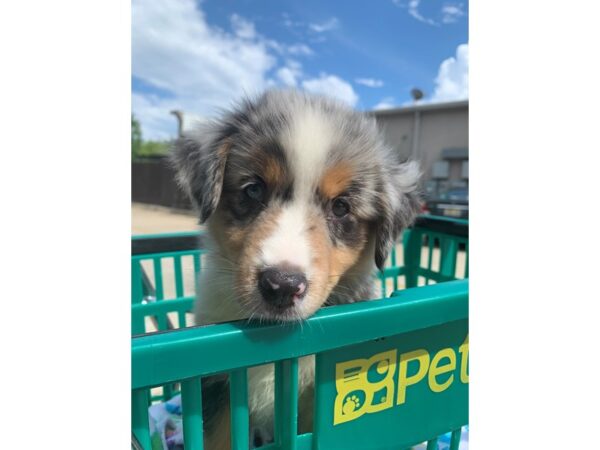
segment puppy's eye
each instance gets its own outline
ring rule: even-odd
[[[244,187],[243,191],[246,196],[251,199],[258,202],[262,202],[264,200],[265,192],[265,185],[261,182],[255,182],[249,184]]]
[[[335,216],[339,218],[346,216],[349,212],[350,210],[350,206],[348,202],[344,199],[340,198],[335,198],[332,204],[332,211]]]

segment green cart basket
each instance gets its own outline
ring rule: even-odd
[[[423,444],[428,450],[437,449],[440,436],[451,433],[449,449],[458,449],[462,427],[468,424],[468,221],[424,216],[410,229],[405,231],[397,248],[393,250],[385,268],[374,280],[381,288],[381,299],[324,308],[302,324],[259,324],[243,321],[200,327],[190,327],[197,275],[204,265],[202,233],[134,236],[132,242],[132,441],[145,450],[152,449],[149,427],[148,406],[181,393],[183,430],[186,450],[203,450],[201,377],[224,373],[229,377],[232,450],[250,449],[247,373],[249,367],[270,363],[275,364],[274,442],[260,448],[286,450],[320,449],[325,450],[400,450]],[[298,358],[315,354],[315,395],[312,433],[298,434]]]

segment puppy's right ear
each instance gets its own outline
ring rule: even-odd
[[[170,154],[170,161],[175,169],[177,182],[190,197],[199,211],[201,223],[205,222],[216,209],[221,195],[226,161],[230,146],[228,138],[219,138],[212,130],[206,129],[184,136],[176,140]]]
[[[381,216],[376,229],[375,261],[378,268],[383,270],[387,258],[392,249],[396,244],[402,230],[410,226],[418,214],[420,207],[420,198],[418,192],[418,183],[421,173],[417,162],[406,162],[399,164],[389,164],[388,169],[387,182],[379,196],[379,208]]]

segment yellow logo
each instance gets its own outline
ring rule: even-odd
[[[408,388],[420,382],[427,376],[427,383],[431,392],[440,393],[449,388],[456,379],[454,372],[458,369],[458,377],[463,384],[467,384],[469,380],[467,371],[468,361],[468,344],[468,334],[458,351],[458,356],[453,348],[445,348],[438,351],[433,357],[423,348],[397,355],[397,349],[376,354],[367,359],[356,359],[336,364],[336,389],[337,393],[334,404],[334,425],[354,420],[367,413],[375,413],[393,407],[395,399],[397,406],[406,403]],[[416,371],[408,370],[409,365],[417,367]]]
[[[397,350],[392,350],[377,354],[368,359],[358,359],[336,364],[336,384],[337,394],[334,409],[334,425],[356,419],[366,413],[376,412],[392,407],[394,399],[394,375],[396,370]]]

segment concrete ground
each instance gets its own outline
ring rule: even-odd
[[[147,234],[162,233],[182,231],[194,231],[200,229],[197,216],[189,212],[175,211],[161,206],[147,205],[139,203],[132,203],[132,234]]]

